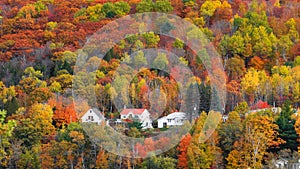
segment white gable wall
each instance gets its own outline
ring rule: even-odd
[[[140,116],[140,120],[142,123],[143,130],[144,129],[149,128],[153,128],[152,123],[152,121],[150,117],[150,112],[149,114],[148,110],[145,109],[144,111]]]
[[[81,117],[81,121],[84,122],[94,122],[100,124],[102,120],[91,108],[90,110],[89,110]]]

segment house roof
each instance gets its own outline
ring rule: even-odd
[[[182,112],[176,112],[172,113],[168,115],[167,116],[168,119],[179,118],[184,118],[186,115],[186,113]]]
[[[173,113],[172,113],[166,116],[160,118],[157,120],[168,119],[183,118],[187,117],[186,116],[186,113],[182,112],[175,112]]]
[[[130,113],[130,112],[135,115],[140,115],[147,109],[125,109],[119,114],[124,115],[126,115]]]
[[[104,117],[100,111],[95,108],[92,108],[88,110],[84,115],[88,113],[90,113],[91,109],[99,118],[104,118]],[[83,118],[83,117],[84,116],[80,117]]]

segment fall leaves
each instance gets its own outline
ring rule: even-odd
[[[300,101],[300,70],[299,13],[294,1],[266,1],[248,3],[240,0],[229,1],[213,0],[182,0],[129,0],[123,1],[109,0],[1,0],[0,5],[0,67],[0,151],[1,167],[22,168],[176,168],[262,168],[267,161],[266,156],[271,153],[277,156],[282,149],[299,150],[300,120],[292,107],[298,108]],[[193,111],[195,102],[190,102],[198,89],[201,95],[197,111],[200,115],[193,130],[188,133],[174,149],[159,156],[143,160],[118,157],[91,143],[86,134],[78,123],[78,119],[70,92],[73,80],[83,87],[96,90],[97,105],[107,118],[118,118],[119,113],[112,100],[116,98],[124,98],[126,104],[131,102],[134,107],[150,108],[156,116],[165,115],[180,108],[180,103],[188,103],[187,110]],[[73,77],[76,59],[81,50],[75,51],[84,45],[89,36],[112,20],[136,12],[160,12],[176,14],[197,25],[222,55],[224,68],[228,77],[226,84],[228,96],[225,112],[229,112],[229,120],[220,124],[216,130],[210,133],[210,137],[202,143],[198,140],[206,135],[200,132],[206,127],[204,122],[207,117],[206,113],[211,106],[209,102],[215,91],[211,86],[203,65],[209,59],[201,60],[197,56],[208,57],[208,50],[197,51],[195,55],[177,36],[172,39],[152,32],[132,35],[115,45],[102,61],[95,57],[91,58],[87,66],[94,68],[94,63],[101,63],[101,67],[96,68],[94,79],[86,78],[90,75],[83,71],[78,77]],[[161,53],[152,62],[157,71],[142,68],[149,63],[142,49],[153,48],[171,49],[178,56],[181,64],[193,68],[195,76],[190,79],[185,79],[187,72],[182,72],[178,66],[171,67],[172,77],[161,70],[170,67],[169,56]],[[166,137],[159,140],[146,138],[144,145],[135,144],[141,157],[146,157],[149,151],[162,147],[174,139]],[[125,75],[116,74],[129,69],[122,62],[135,65],[140,71],[130,82]],[[187,97],[180,96],[179,86],[173,78],[196,81],[183,87],[190,91]],[[88,101],[76,102],[77,113],[85,112],[89,108]],[[144,137],[143,133],[133,127],[127,134],[133,137]],[[277,114],[267,109],[271,106],[282,107],[282,113]],[[154,24],[164,24],[164,31],[172,31],[172,25],[165,24],[163,19]],[[199,32],[191,29],[188,33],[188,38],[199,37]],[[91,90],[85,91],[73,91],[87,98],[91,95]],[[248,113],[250,109],[266,109],[262,112]],[[85,86],[87,81],[96,81],[95,86]],[[285,100],[291,100],[291,107],[285,104]],[[135,58],[128,56],[136,52]],[[119,96],[116,91],[122,91]],[[212,60],[212,70],[214,65]]]

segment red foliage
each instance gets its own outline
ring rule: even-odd
[[[168,138],[163,137],[158,140],[154,141],[153,140],[152,138],[147,138],[144,140],[144,144],[137,143],[135,146],[135,150],[138,152],[139,156],[143,158],[147,156],[148,155],[150,154],[147,154],[157,149],[159,149],[163,150],[163,149],[166,145],[167,144],[169,143],[169,138]]]
[[[300,56],[300,41],[298,41],[298,43],[294,45],[294,46],[291,50],[290,52],[294,55],[292,56]]]
[[[109,19],[105,19],[103,20],[102,20],[98,22],[92,22],[78,23],[77,26],[79,29],[83,29],[86,33],[87,35],[91,35],[98,31],[99,29],[110,22],[112,21]]]
[[[257,109],[261,109],[270,108],[271,106],[267,104],[269,103],[265,102],[262,102],[264,101],[260,100],[250,108],[253,110]]]

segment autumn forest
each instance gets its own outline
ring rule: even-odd
[[[262,169],[291,168],[300,164],[300,2],[295,0],[112,0],[0,0],[0,168],[63,169],[97,168],[102,169],[110,168],[201,169]],[[129,34],[115,45],[101,58],[91,54],[85,63],[79,66],[78,58],[84,54],[91,37],[102,28],[125,16],[153,12],[175,15],[194,26],[186,31],[187,40],[198,38],[201,31],[207,41],[201,50],[195,51],[182,39],[152,32]],[[140,122],[133,120],[117,123],[123,108],[149,109],[153,122],[157,124],[157,119],[182,110],[188,114],[194,112],[183,125],[191,128],[171,148],[164,151],[163,147],[175,140],[175,135],[168,135],[158,138],[154,137],[166,131],[171,131],[173,127],[143,129]],[[106,121],[95,126],[94,133],[103,136],[105,131],[96,127],[105,126],[112,120],[115,131],[125,136],[144,140],[142,144],[132,144],[135,154],[128,152],[127,156],[121,156],[107,150],[106,146],[124,151],[118,142],[106,138],[99,144],[95,143],[81,122],[81,118],[92,106],[97,107]],[[166,17],[161,17],[152,25],[159,25],[162,32],[174,32],[178,27],[167,21]],[[150,57],[147,49],[170,51],[179,58],[174,62],[170,53],[160,51]],[[128,21],[123,24],[131,26],[128,32],[143,29],[143,25],[132,24]],[[118,36],[125,32],[108,26],[105,31],[110,32]],[[211,56],[212,47],[218,53],[221,63],[216,65],[216,59]],[[210,113],[214,113],[215,127],[209,126],[205,121],[212,121]],[[224,87],[225,94],[220,95],[214,83]],[[180,67],[188,67],[193,76],[189,76]],[[221,83],[212,78],[208,70],[212,70]],[[98,39],[110,44],[109,37],[100,37]],[[181,89],[185,89],[187,94],[182,94]],[[187,83],[181,83],[176,79],[180,79]],[[80,95],[81,101],[74,97]],[[206,137],[203,142],[198,139]],[[86,67],[78,71],[80,66]]]

